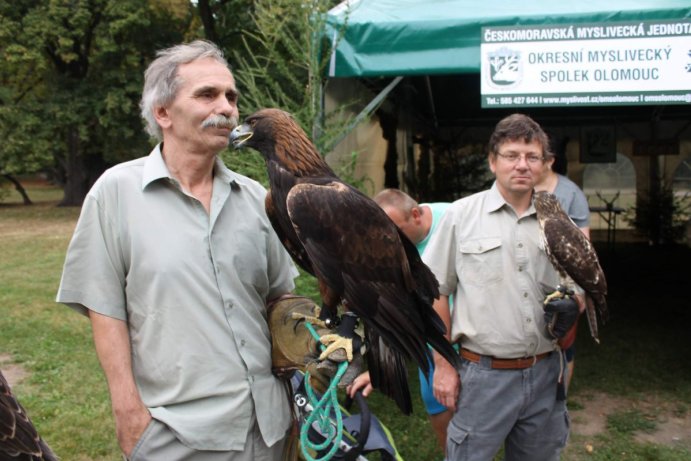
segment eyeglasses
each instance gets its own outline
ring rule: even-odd
[[[546,157],[533,154],[528,154],[522,155],[516,152],[512,152],[507,154],[497,153],[497,155],[507,161],[508,163],[515,164],[520,160],[518,159],[524,158],[528,164],[536,164],[543,161]]]

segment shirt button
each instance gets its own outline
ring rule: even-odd
[[[523,269],[520,265],[518,268],[519,273],[520,271],[521,273]]]
[[[527,318],[526,321],[527,323],[531,323],[531,319],[529,318]]]
[[[523,246],[523,244],[522,243],[518,243],[518,248],[522,248]]]
[[[527,298],[528,297],[528,293],[526,292],[524,292],[524,297]]]
[[[246,342],[243,338],[240,343],[242,347],[244,347]]]

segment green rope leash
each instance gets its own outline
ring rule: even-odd
[[[302,453],[306,461],[327,461],[331,459],[341,445],[343,434],[343,419],[337,395],[337,386],[348,366],[348,362],[342,362],[321,399],[318,399],[310,384],[308,371],[305,375],[304,382],[308,398],[312,408],[305,422],[300,429],[300,440]],[[325,440],[321,443],[315,443],[309,440],[308,431],[315,423]],[[313,458],[309,450],[317,451],[324,450],[328,445],[332,445],[328,452],[320,458]],[[320,337],[310,322],[305,322],[305,326],[316,340],[320,342]],[[334,428],[330,415],[332,411],[336,416],[336,424]],[[321,345],[322,350],[326,347]]]

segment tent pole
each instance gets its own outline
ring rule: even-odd
[[[382,103],[389,94],[403,78],[402,76],[397,76],[362,110],[342,133],[328,145],[325,147],[324,152],[329,152],[337,145],[360,123],[365,119],[371,116],[371,115]]]
[[[321,147],[321,139],[324,133],[325,102],[326,86],[329,80],[324,78],[319,86],[319,93],[318,97],[319,101],[319,106],[316,112],[314,121],[312,129],[312,138],[317,145]]]
[[[429,75],[425,75],[425,80],[428,97],[434,125],[435,129],[438,129],[439,126],[438,121],[434,99],[431,83]]]

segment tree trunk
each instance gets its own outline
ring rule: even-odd
[[[218,42],[218,36],[215,29],[215,20],[213,10],[210,4],[209,0],[199,0],[197,3],[198,12],[203,26],[205,37],[209,40],[215,43],[220,45]]]
[[[81,151],[81,144],[76,126],[69,129],[67,142],[68,150],[65,161],[65,179],[63,200],[57,206],[81,206],[88,191],[88,177],[83,153]]]
[[[9,181],[14,184],[16,191],[22,196],[24,205],[32,205],[33,203],[29,197],[26,191],[18,180],[9,174],[3,174],[3,177]]]

